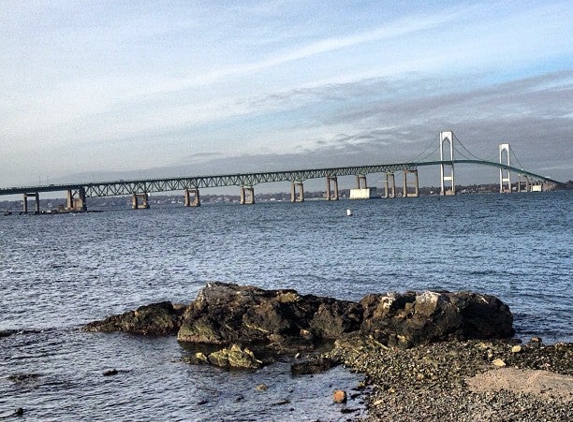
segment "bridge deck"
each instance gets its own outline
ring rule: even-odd
[[[529,171],[498,163],[478,160],[458,159],[451,161],[436,161],[373,165],[286,171],[220,175],[134,180],[120,180],[116,181],[43,185],[6,188],[0,188],[0,196],[85,189],[86,197],[118,196],[144,192],[149,193],[175,191],[190,189],[231,186],[253,186],[264,183],[283,182],[302,182],[306,180],[336,176],[365,175],[376,173],[394,173],[400,171],[414,170],[422,166],[435,166],[443,164],[472,164],[489,166],[512,171],[539,181],[561,184],[561,182],[552,179]]]

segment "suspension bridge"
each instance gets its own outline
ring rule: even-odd
[[[441,131],[439,138],[439,145],[429,153],[424,152],[414,160],[402,163],[340,167],[251,173],[134,180],[123,180],[100,182],[57,184],[4,188],[0,188],[0,196],[15,195],[23,195],[23,213],[29,213],[28,200],[31,199],[35,202],[34,213],[40,213],[40,193],[57,192],[67,192],[66,206],[62,211],[87,211],[87,198],[114,196],[131,196],[133,209],[149,208],[149,193],[183,191],[185,207],[193,207],[201,205],[200,189],[230,186],[239,186],[240,204],[255,204],[255,186],[266,183],[283,182],[291,182],[291,202],[304,202],[304,182],[311,179],[325,178],[326,182],[325,200],[339,200],[338,177],[347,176],[356,176],[356,189],[351,189],[351,197],[367,199],[371,197],[372,188],[367,185],[367,176],[376,173],[383,174],[384,188],[384,199],[397,197],[395,174],[401,172],[403,176],[402,197],[419,197],[419,186],[418,167],[435,166],[440,168],[440,195],[456,195],[455,170],[459,165],[467,164],[494,167],[499,170],[500,192],[504,193],[540,190],[559,186],[561,182],[525,169],[511,165],[512,158],[520,165],[508,144],[499,144],[499,162],[481,159],[472,154],[451,131]],[[439,150],[439,160],[429,158]],[[512,185],[511,174],[518,177],[516,183]],[[455,158],[456,153],[464,158]]]

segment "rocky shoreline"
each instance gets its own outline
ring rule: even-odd
[[[293,374],[324,370],[334,364],[342,364],[365,375],[367,421],[545,421],[571,421],[573,414],[573,344],[543,345],[539,338],[525,345],[514,339],[513,318],[508,307],[495,297],[469,292],[413,292],[366,295],[359,303],[299,294],[293,290],[265,290],[254,287],[223,283],[208,283],[188,306],[164,302],[150,305],[86,325],[83,330],[104,332],[123,331],[144,335],[175,335],[182,344],[207,345],[219,349],[209,354],[198,352],[188,358],[189,363],[232,367],[257,368],[272,361],[271,355],[308,355],[308,362],[293,366]],[[325,342],[334,343],[334,349],[320,354],[316,349]]]
[[[388,349],[372,341],[364,340],[360,344],[340,342],[327,356],[344,364],[352,370],[365,374],[369,392],[367,396],[367,421],[519,421],[570,421],[573,416],[573,344],[542,345],[534,341],[526,345],[518,345],[516,341],[482,341],[478,340],[438,342],[404,350]]]

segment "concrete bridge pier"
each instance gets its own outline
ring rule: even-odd
[[[419,197],[419,183],[418,170],[417,169],[413,170],[403,170],[403,197]],[[414,183],[412,184],[408,179],[409,174],[414,174]],[[409,193],[409,188],[411,187],[415,188],[413,193]]]
[[[80,211],[84,212],[87,211],[87,207],[86,198],[85,188],[81,187],[78,190],[74,191],[70,189],[67,192],[67,198],[66,211]]]
[[[368,188],[367,184],[367,180],[366,175],[356,175],[356,183],[357,189],[366,189]]]
[[[250,187],[242,186],[240,188],[240,204],[245,205],[250,205],[255,203],[255,199],[254,188],[255,187],[249,186]]]
[[[303,182],[293,181],[292,180],[291,187],[291,202],[304,202],[304,191]]]
[[[195,189],[185,189],[184,194],[184,206],[187,207],[196,207],[201,206],[199,189],[197,188],[193,188]]]
[[[327,176],[326,182],[327,186],[326,195],[326,200],[329,201],[335,201],[339,200],[339,195],[337,177],[335,176]]]
[[[385,176],[385,191],[384,198],[395,198],[396,196],[395,176],[394,173],[386,173]]]
[[[132,196],[132,209],[148,209],[149,207],[149,196],[147,192],[143,192],[145,193],[133,193]]]
[[[40,193],[37,192],[33,193],[24,193],[23,196],[23,212],[24,214],[28,214],[28,198],[34,198],[35,202],[35,214],[39,214],[40,212],[40,205],[39,194]]]
[[[519,177],[517,183],[517,192],[531,192],[532,188],[531,189],[532,184],[530,178],[526,176],[519,175]]]

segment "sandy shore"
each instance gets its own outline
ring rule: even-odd
[[[573,420],[573,344],[561,343],[545,346],[537,342],[516,346],[516,342],[492,341],[443,342],[406,350],[391,350],[372,341],[353,341],[342,342],[329,354],[354,370],[365,374],[370,393],[367,400],[368,414],[366,421],[567,421]]]

